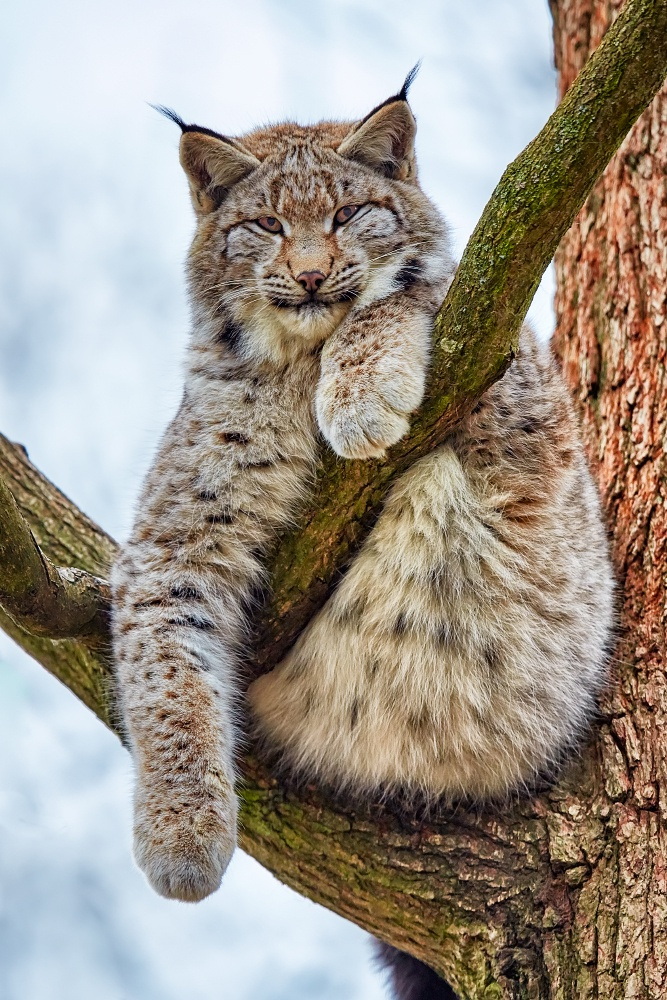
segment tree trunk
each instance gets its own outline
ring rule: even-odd
[[[586,857],[591,869],[573,909],[573,927],[579,940],[575,956],[582,997],[667,997],[667,684],[665,676],[665,573],[667,569],[666,465],[663,451],[667,416],[667,381],[665,377],[667,281],[667,91],[664,87],[618,151],[556,254],[558,323],[554,346],[579,409],[588,456],[595,471],[606,510],[618,582],[619,637],[612,688],[603,705],[605,719],[599,737],[601,799],[607,814],[595,840],[595,857]],[[563,95],[623,4],[615,0],[552,0],[556,63]]]
[[[667,93],[664,89],[626,140],[562,244],[557,256],[559,325],[555,344],[580,409],[587,446],[607,506],[619,579],[619,652],[613,686],[603,704],[603,718],[589,746],[554,789],[504,808],[424,816],[405,815],[382,805],[357,808],[333,800],[314,788],[290,788],[250,755],[244,761],[242,845],[285,882],[435,967],[465,1000],[606,1000],[667,997],[667,873],[664,826],[667,743],[662,753],[661,735],[667,720],[667,687],[660,668],[664,617],[665,471],[661,447],[667,410],[665,375],[665,290],[667,286]],[[32,467],[21,450],[0,438],[0,471],[44,554],[58,567],[75,566],[104,577],[115,545]],[[0,625],[72,689],[108,724],[113,724],[113,701],[107,652],[100,638],[84,631],[75,639],[53,639],[28,632],[0,610]],[[553,0],[557,63],[564,93],[620,5],[600,0]],[[47,565],[45,588],[54,580]]]

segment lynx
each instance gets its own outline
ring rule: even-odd
[[[163,438],[139,499],[134,528],[113,569],[115,654],[122,713],[136,768],[135,855],[151,884],[164,896],[196,901],[216,890],[236,844],[235,754],[240,668],[248,647],[250,595],[265,578],[263,556],[270,542],[292,522],[311,481],[320,446],[357,461],[380,456],[406,433],[425,390],[433,320],[454,273],[446,223],[419,186],[414,149],[415,121],[407,100],[408,79],[402,90],[357,122],[283,123],[232,139],[168,114],[181,127],[180,155],[197,219],[187,270],[193,321],[182,404]],[[258,735],[298,772],[359,797],[399,792],[439,799],[500,798],[551,770],[584,733],[602,683],[612,620],[612,577],[597,495],[586,466],[567,392],[548,353],[525,328],[516,360],[442,446],[413,466],[394,486],[376,526],[328,603],[310,623],[279,667],[250,686],[249,701]]]

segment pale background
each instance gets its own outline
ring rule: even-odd
[[[129,528],[132,501],[158,435],[179,397],[179,369],[188,323],[181,268],[193,222],[177,156],[178,130],[148,107],[146,102],[167,103],[185,118],[230,134],[279,118],[359,117],[396,90],[418,57],[424,61],[410,98],[419,122],[418,146],[423,184],[451,220],[458,254],[505,166],[540,128],[556,100],[546,0],[337,0],[309,4],[299,0],[116,0],[116,4],[69,1],[16,0],[3,6],[0,50],[0,430],[27,446],[32,460],[93,518],[121,540]],[[247,857],[238,852],[219,894],[196,907],[164,901],[150,891],[130,860],[130,758],[87,710],[0,634],[0,1000],[377,1000],[385,996],[382,979],[370,966],[368,938],[360,930],[289,891]],[[542,336],[551,332],[551,277],[546,278],[531,315]]]

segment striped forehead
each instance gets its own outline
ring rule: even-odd
[[[282,156],[274,159],[275,171],[269,180],[270,202],[276,211],[288,218],[300,215],[305,211],[310,215],[324,216],[332,211],[339,201],[344,188],[340,164],[335,164],[333,151],[318,148],[310,144],[296,144],[287,148]]]

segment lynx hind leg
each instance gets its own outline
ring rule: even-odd
[[[507,520],[505,498],[489,487],[486,476],[471,477],[452,448],[445,447],[414,466],[397,484],[374,531],[332,598],[306,629],[283,662],[249,689],[260,732],[298,772],[359,792],[382,788],[424,793],[431,798],[498,799],[531,783],[581,737],[594,708],[594,696],[603,678],[609,598],[603,532],[593,539],[601,556],[583,556],[579,541],[587,520],[583,511],[580,533],[574,507],[566,529],[547,503],[540,523]],[[562,476],[563,496],[586,492],[587,482],[574,468]]]
[[[248,692],[260,735],[298,771],[359,792],[379,787],[424,792],[431,796],[481,791],[494,782],[506,788],[513,762],[494,752],[481,720],[492,708],[483,653],[454,619],[457,614],[480,619],[471,605],[475,600],[474,589],[462,600],[450,601],[447,591],[433,582],[443,579],[443,533],[448,532],[455,562],[458,558],[457,520],[462,511],[465,530],[475,499],[466,497],[468,487],[458,459],[449,448],[417,465],[395,490],[375,530],[332,598],[306,629],[280,666],[253,684]]]
[[[359,662],[353,650],[331,642],[332,638],[327,615],[319,616],[307,631],[307,635],[273,671],[257,679],[247,691],[258,737],[269,749],[279,751],[299,774],[347,785],[368,784],[351,767],[348,739],[354,729],[355,699],[359,684],[354,681],[350,684],[346,676],[352,666]],[[332,656],[320,656],[320,650],[328,650]]]

